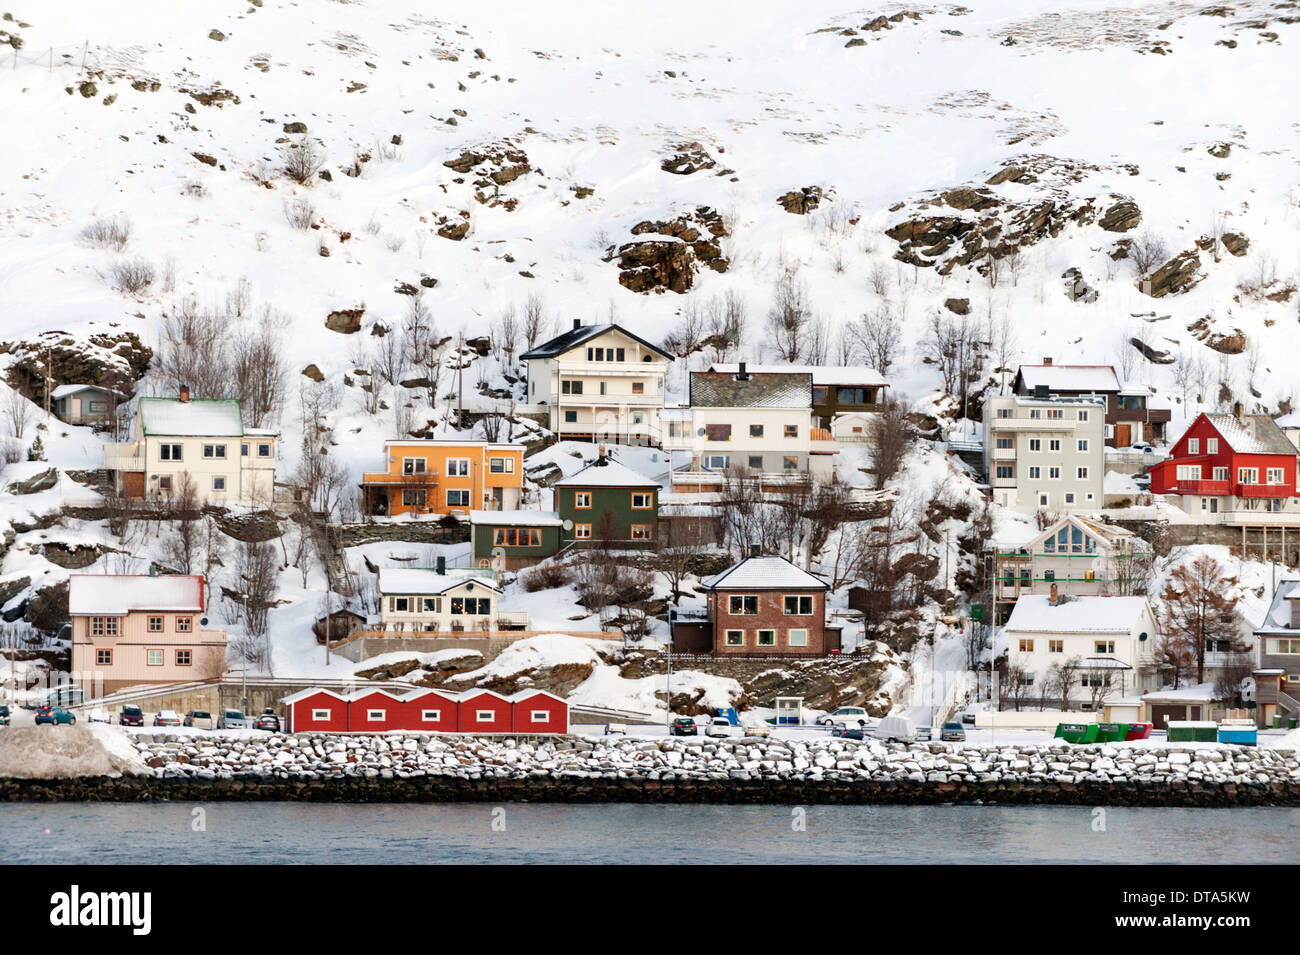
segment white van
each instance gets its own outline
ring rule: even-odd
[[[904,717],[894,716],[888,716],[881,719],[873,729],[873,735],[878,740],[886,742],[897,742],[910,743],[916,740],[916,730],[911,720]]]

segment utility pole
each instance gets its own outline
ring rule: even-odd
[[[52,350],[51,346],[47,341],[47,358],[45,368],[45,410],[48,424],[51,413],[51,393],[50,386],[52,378]]]
[[[457,400],[458,404],[457,423],[458,430],[463,430],[463,371],[464,367],[463,348],[463,331],[458,333],[457,366],[458,383],[457,388]]]

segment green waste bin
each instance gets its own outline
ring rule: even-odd
[[[1059,723],[1055,734],[1055,738],[1061,738],[1070,743],[1088,743],[1096,741],[1098,736],[1098,724],[1092,723],[1087,724],[1079,723]]]
[[[1102,723],[1097,724],[1098,730],[1096,737],[1097,742],[1109,742],[1122,741],[1127,738],[1129,728],[1129,724],[1125,723]]]
[[[1276,729],[1280,729],[1282,726],[1282,717],[1279,715],[1275,715],[1273,718],[1272,728]]]
[[[1218,724],[1211,721],[1169,721],[1167,732],[1167,741],[1172,742],[1218,742]]]
[[[1296,729],[1300,725],[1300,721],[1296,716],[1292,716],[1288,718],[1288,729]]]

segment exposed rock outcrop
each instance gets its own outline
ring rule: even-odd
[[[634,235],[655,235],[661,238],[646,239],[608,248],[603,260],[610,261],[617,258],[620,270],[619,283],[633,292],[660,292],[668,290],[681,294],[693,287],[696,272],[703,266],[718,272],[725,272],[731,263],[723,256],[718,240],[728,234],[720,214],[710,207],[700,206],[692,212],[671,220],[644,221],[631,228]]]
[[[353,334],[359,331],[361,327],[361,319],[365,312],[365,306],[356,308],[340,310],[329,313],[326,317],[325,324],[327,329],[343,334]]]
[[[1149,278],[1141,283],[1141,290],[1155,299],[1184,292],[1195,286],[1205,276],[1199,271],[1201,263],[1199,256],[1195,250],[1188,250],[1179,253],[1157,269]]]
[[[445,161],[443,165],[459,173],[473,175],[472,184],[475,188],[474,196],[477,201],[491,207],[501,207],[510,212],[518,206],[519,198],[502,194],[501,188],[534,171],[526,152],[510,139],[505,139],[466,150],[453,159]]]
[[[713,168],[718,164],[701,143],[692,141],[674,146],[672,154],[661,161],[660,167],[663,171],[676,175],[689,175],[701,170]]]
[[[777,201],[785,211],[792,214],[803,215],[813,211],[819,206],[823,198],[823,191],[820,186],[808,186],[800,189],[791,191],[779,197]]]

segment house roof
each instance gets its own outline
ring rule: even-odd
[[[468,583],[484,587],[496,593],[500,593],[500,587],[484,577],[470,574],[439,574],[436,570],[423,568],[379,568],[378,590],[381,595],[399,594],[417,595],[422,594],[439,594]]]
[[[322,694],[333,697],[341,702],[347,702],[348,697],[326,688],[318,687],[307,687],[288,696],[281,698],[280,702],[284,704],[291,704],[310,697]]]
[[[1083,532],[1092,536],[1108,547],[1124,542],[1131,542],[1136,550],[1142,550],[1146,542],[1136,538],[1134,533],[1116,524],[1107,524],[1075,515],[1066,515],[1037,533],[1025,546],[1031,549],[1037,548],[1049,537],[1057,535],[1063,526],[1076,526]]]
[[[1266,415],[1247,415],[1239,418],[1232,414],[1208,413],[1205,416],[1235,453],[1295,454],[1297,450],[1270,416]]]
[[[1290,601],[1300,599],[1300,579],[1291,578],[1279,581],[1268,610],[1263,621],[1255,631],[1256,634],[1277,634],[1294,635],[1300,632],[1291,627],[1291,610]]]
[[[138,412],[144,435],[151,436],[239,437],[244,433],[239,399],[193,399],[185,402],[175,398],[145,397],[138,401]]]
[[[203,609],[203,577],[196,575],[170,575],[166,576],[73,574],[69,578],[69,615],[100,615],[121,616],[133,611],[172,611],[201,613]]]
[[[58,400],[64,397],[86,391],[96,391],[106,395],[115,394],[121,397],[127,397],[122,393],[99,385],[84,383],[78,384],[61,384],[52,389],[50,393],[51,399]]]
[[[841,386],[887,386],[888,382],[877,370],[868,366],[835,366],[787,364],[761,365],[747,364],[747,372],[767,374],[771,373],[810,374],[814,385]],[[710,366],[709,372],[733,375],[739,371],[738,363],[715,363]]]
[[[692,372],[690,379],[690,403],[692,407],[723,408],[812,408],[812,375],[806,372],[792,373],[747,372],[746,378],[741,379],[735,374],[708,372]]]
[[[562,526],[563,522],[558,512],[548,511],[516,510],[471,510],[469,516],[471,525],[512,526],[539,527]]]
[[[636,487],[659,488],[659,483],[605,456],[593,462],[572,475],[559,479],[554,483],[553,487]]]
[[[746,558],[701,583],[705,590],[829,590],[829,585],[819,577],[801,569],[782,556],[761,556]]]
[[[592,325],[580,325],[526,352],[520,357],[524,360],[552,358],[557,357],[610,331],[616,331],[638,342],[669,361],[673,360],[672,356],[659,347],[614,323]]]
[[[1017,600],[1005,628],[1007,632],[1085,633],[1130,633],[1144,611],[1148,611],[1146,597],[1096,596],[1069,597],[1053,605],[1048,595],[1024,595]]]
[[[1040,364],[1036,365],[1021,365],[1017,376],[1023,387],[1031,391],[1037,386],[1044,385],[1051,391],[1112,393],[1120,391],[1120,385],[1113,367],[1109,365],[1075,365]]]

